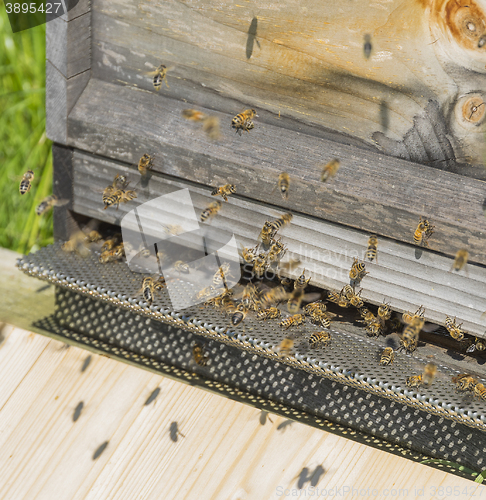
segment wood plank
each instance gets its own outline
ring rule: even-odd
[[[61,17],[64,21],[70,21],[86,13],[90,12],[91,8],[91,0],[65,0],[65,4],[68,10],[66,14],[65,12]],[[71,5],[76,4],[73,6]]]
[[[482,205],[486,195],[486,183],[341,144],[261,123],[259,128],[241,138],[223,125],[221,143],[210,143],[197,127],[181,118],[183,103],[139,90],[121,87],[92,79],[71,113],[68,122],[69,144],[77,148],[128,163],[137,163],[141,155],[147,152],[156,155],[154,170],[208,186],[217,186],[227,182],[236,184],[240,195],[255,200],[280,206],[284,210],[303,213],[406,242],[410,242],[421,215],[428,217],[437,228],[430,242],[431,249],[453,256],[459,248],[468,248],[471,261],[485,264],[483,241],[486,225]],[[325,185],[319,181],[322,165],[336,157],[341,159],[342,165],[335,179]],[[283,201],[276,187],[278,175],[283,169],[290,174],[292,182],[289,200]],[[212,112],[224,124],[231,122],[232,115]]]
[[[65,21],[62,17],[56,18],[46,24],[46,56],[48,60],[65,78],[70,78],[86,71],[91,68],[91,13],[87,12],[69,21]]]
[[[44,498],[101,500],[137,498],[152,499],[198,498],[205,499],[256,499],[281,498],[286,488],[292,496],[311,491],[308,480],[299,491],[297,482],[302,469],[306,466],[312,473],[319,464],[324,470],[317,484],[320,490],[340,489],[344,498],[351,498],[352,489],[384,491],[393,487],[413,494],[414,489],[423,488],[429,498],[434,498],[433,488],[460,488],[462,499],[480,495],[485,487],[464,479],[367,446],[322,429],[316,429],[295,421],[286,431],[277,430],[285,419],[272,413],[264,426],[259,423],[260,410],[94,354],[86,372],[79,371],[87,352],[76,348],[62,349],[62,343],[42,337],[28,346],[24,364],[31,371],[18,384],[0,417],[4,453],[0,459],[1,493],[4,498]],[[181,435],[175,443],[169,438],[169,428],[172,421],[178,422]],[[14,343],[0,347],[6,356],[18,357],[19,353]],[[92,459],[94,450],[107,439],[109,444],[97,460]],[[75,423],[72,418],[74,409],[81,399],[86,405]],[[147,398],[157,386],[162,390],[153,403],[144,405]],[[12,374],[0,363],[0,375],[4,381]],[[10,335],[23,336],[22,332],[13,331]],[[38,390],[32,397],[33,382]],[[30,358],[38,360],[34,365],[28,363]]]
[[[446,315],[456,316],[464,325],[466,331],[479,336],[485,336],[484,321],[481,317],[486,304],[486,270],[481,266],[468,264],[468,273],[451,273],[452,260],[439,254],[425,251],[420,259],[416,260],[416,247],[381,238],[378,249],[378,262],[366,265],[370,273],[363,281],[362,297],[372,303],[381,304],[386,297],[393,309],[402,312],[415,309],[420,305],[425,306],[427,319],[444,325]],[[207,188],[189,184],[158,174],[152,176],[146,188],[141,188],[140,176],[134,166],[130,167],[75,151],[73,157],[74,195],[73,207],[75,212],[118,225],[126,213],[145,201],[182,188],[189,188],[197,215],[213,200]],[[312,278],[312,283],[327,289],[340,290],[349,280],[349,269],[355,257],[363,258],[369,236],[365,233],[299,214],[294,216],[291,226],[282,230],[283,241],[292,253],[292,258],[299,258],[301,263],[290,275],[297,277],[304,267]],[[258,234],[265,220],[275,219],[275,212],[261,204],[257,204],[238,194],[231,197],[213,221],[212,226],[235,234],[242,244],[249,247],[255,245]],[[127,174],[133,186],[137,186],[138,197],[116,210],[112,208],[104,211],[100,193],[117,173]],[[160,230],[159,215],[153,214],[154,235]],[[150,232],[150,224],[144,222],[144,229]]]
[[[486,121],[478,121],[462,110],[462,96],[484,98],[482,93],[484,68],[477,44],[460,51],[452,65],[444,55],[465,40],[452,40],[457,35],[433,31],[438,20],[424,11],[420,2],[405,6],[395,1],[361,9],[303,1],[297,17],[292,3],[266,7],[257,2],[246,2],[244,6],[233,0],[220,7],[206,0],[160,2],[144,1],[136,6],[125,0],[95,2],[93,22],[93,48],[94,70],[98,78],[150,88],[150,82],[142,80],[142,72],[163,62],[175,66],[172,77],[201,85],[211,93],[238,99],[242,104],[289,116],[296,120],[321,126],[357,137],[373,146],[378,143],[385,152],[411,158],[415,161],[461,172],[466,161],[477,166],[467,172],[484,178],[484,135]],[[246,50],[251,20],[257,20],[257,33],[249,60]],[[372,33],[373,52],[370,61],[363,56],[363,36]],[[177,96],[175,86],[164,95]],[[197,103],[190,93],[185,98]]]

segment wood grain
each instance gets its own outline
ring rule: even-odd
[[[260,410],[94,354],[86,372],[79,372],[87,351],[72,347],[65,350],[60,342],[9,327],[6,341],[0,347],[0,357],[11,360],[11,365],[0,364],[3,400],[0,415],[2,454],[0,461],[0,491],[3,498],[112,499],[138,498],[143,499],[177,498],[226,499],[259,499],[281,498],[280,492],[287,488],[294,495],[299,494],[298,481],[302,469],[307,467],[311,473],[320,465],[324,471],[317,486],[321,489],[341,489],[344,498],[351,498],[352,489],[408,489],[413,498],[414,488],[424,488],[430,499],[434,488],[460,487],[461,499],[481,494],[485,487],[321,430],[296,422],[284,431],[278,429],[285,419],[272,413],[264,426],[259,423]],[[169,426],[175,420],[184,436],[174,443],[169,437]],[[156,386],[162,389],[155,401],[146,407],[144,403]],[[78,421],[73,422],[72,415],[79,401],[85,401]],[[94,451],[105,441],[109,443],[97,460],[92,459]]]
[[[450,271],[452,260],[432,252],[424,251],[421,259],[416,260],[416,247],[381,238],[378,249],[378,263],[366,264],[370,273],[363,281],[362,297],[375,304],[381,304],[384,298],[391,303],[393,309],[400,311],[415,310],[420,304],[424,305],[429,320],[444,324],[446,315],[452,315],[463,321],[465,330],[479,336],[485,336],[484,320],[480,318],[486,304],[486,271],[483,267],[468,264],[468,273],[454,273]],[[75,212],[118,225],[126,213],[145,201],[182,188],[189,188],[197,215],[214,199],[210,195],[210,189],[187,183],[155,173],[149,181],[147,187],[143,188],[136,166],[129,167],[75,151],[73,157],[74,195],[73,207]],[[283,242],[287,244],[293,258],[299,258],[301,262],[291,275],[298,276],[304,267],[314,283],[327,289],[340,290],[349,280],[348,273],[354,258],[362,258],[367,247],[368,235],[364,232],[354,230],[299,214],[294,216],[291,226],[282,230]],[[264,221],[275,218],[278,213],[237,194],[232,196],[212,222],[212,227],[224,230],[229,234],[234,233],[242,244],[249,247],[254,245]],[[117,173],[125,173],[138,193],[137,199],[123,205],[117,210],[111,208],[104,211],[100,193],[112,180]],[[160,216],[154,213],[152,223],[144,220],[144,229],[155,234],[160,230]]]
[[[212,112],[222,123],[222,141],[211,144],[198,128],[181,117],[183,103],[132,88],[124,88],[92,78],[69,117],[68,130],[70,145],[80,149],[129,163],[137,163],[142,154],[148,152],[156,156],[154,170],[208,186],[218,186],[230,181],[238,186],[238,193],[253,200],[278,205],[280,209],[307,214],[409,243],[421,215],[428,217],[437,229],[430,243],[431,248],[452,256],[463,246],[469,249],[471,261],[486,263],[482,246],[486,223],[481,205],[486,197],[486,183],[341,144],[259,122],[258,128],[240,138],[229,127],[232,115]],[[319,181],[322,166],[333,158],[340,158],[342,165],[335,179],[325,184]],[[278,174],[283,170],[288,172],[292,181],[289,201],[283,201],[276,189]]]
[[[239,100],[246,107],[250,106],[302,122],[327,128],[359,139],[371,145],[378,143],[384,152],[441,168],[455,168],[458,172],[466,162],[478,165],[467,173],[484,177],[484,136],[486,121],[474,123],[460,111],[462,96],[476,94],[484,101],[483,86],[485,53],[477,47],[461,47],[462,38],[456,39],[435,15],[440,8],[449,9],[454,2],[443,2],[427,10],[421,2],[394,1],[360,8],[355,5],[319,5],[309,1],[268,6],[257,2],[246,2],[244,6],[233,0],[221,7],[204,0],[157,2],[142,1],[136,6],[125,0],[95,2],[93,9],[93,58],[96,77],[110,81],[150,89],[150,81],[142,79],[142,73],[163,63],[176,66],[172,73],[174,79],[191,84],[196,89],[203,86],[207,93]],[[373,51],[369,60],[363,54],[364,34],[371,34]],[[251,21],[257,21],[250,59],[247,50]],[[176,86],[164,90],[164,94],[175,98],[178,93]],[[191,92],[182,97],[192,102],[198,102]],[[426,108],[431,101],[437,113],[429,113]],[[479,24],[481,7],[475,4]]]

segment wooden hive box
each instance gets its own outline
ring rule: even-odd
[[[443,325],[447,316],[453,316],[473,338],[485,338],[486,282],[484,243],[486,190],[484,76],[486,65],[486,6],[479,2],[460,5],[454,2],[398,2],[363,6],[307,2],[270,4],[226,2],[222,5],[207,0],[152,2],[81,0],[75,8],[47,25],[47,134],[54,142],[54,194],[70,203],[55,209],[55,237],[68,240],[74,223],[82,226],[88,218],[118,226],[126,213],[155,198],[187,187],[198,215],[212,200],[211,189],[232,182],[238,189],[212,221],[212,227],[233,233],[241,245],[253,247],[264,222],[288,211],[293,214],[292,223],[280,233],[298,267],[287,274],[296,279],[304,267],[314,286],[339,291],[349,280],[348,272],[355,257],[363,258],[370,233],[379,236],[378,260],[368,265],[361,296],[370,305],[387,301],[397,313],[424,307],[426,320]],[[164,363],[199,372],[215,380],[354,427],[432,455],[483,468],[481,455],[486,451],[484,404],[456,391],[450,379],[459,373],[473,373],[478,380],[485,376],[482,356],[471,356],[446,336],[430,334],[412,355],[400,354],[394,368],[379,367],[379,354],[390,340],[398,345],[398,335],[370,339],[355,321],[333,322],[331,348],[317,352],[308,348],[311,326],[300,327],[291,356],[279,359],[276,348],[286,335],[276,322],[259,323],[251,314],[244,320],[245,330],[228,329],[229,321],[218,311],[196,306],[180,313],[173,311],[165,294],[149,305],[136,298],[140,282],[124,263],[99,264],[96,253],[85,259],[64,253],[55,245],[21,261],[22,270],[57,284],[59,309],[51,323],[58,333],[96,346],[118,356],[134,356],[147,366],[160,368]],[[101,193],[117,174],[126,174],[138,193],[135,200],[104,210]],[[221,125],[220,139],[213,141],[202,131],[201,124],[184,120],[181,112],[189,107],[218,118]],[[405,386],[405,376],[419,373],[430,358],[440,366],[437,380],[431,388],[410,389]],[[246,108],[256,108],[255,128],[239,136],[231,127],[232,118]],[[428,249],[413,244],[413,234],[421,216],[436,226]],[[322,166],[337,157],[342,164],[336,177],[325,183],[320,181]],[[469,250],[468,270],[450,272],[454,256],[461,247]],[[200,340],[210,358],[206,366],[195,366],[191,346]],[[136,165],[145,152],[155,157],[149,178],[141,178]],[[156,92],[150,75],[161,64],[168,66],[167,81]],[[281,171],[290,174],[289,198],[282,198],[276,184]],[[102,319],[93,321],[94,310]]]

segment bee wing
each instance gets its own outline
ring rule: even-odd
[[[321,298],[321,293],[307,293],[309,294],[304,294],[302,298],[302,301],[309,302],[316,300],[319,300],[317,299]]]
[[[476,344],[474,343],[466,349],[466,353],[470,353],[474,352],[476,348]]]
[[[150,76],[154,76],[158,73],[160,73],[160,72],[157,68],[153,70],[146,72],[147,71],[141,72],[145,75]],[[166,74],[169,71],[171,71],[176,68],[175,67],[174,65],[170,66],[165,69]]]

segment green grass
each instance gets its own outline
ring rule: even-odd
[[[0,197],[1,201],[0,220],[0,246],[24,253],[34,250],[53,241],[52,220],[52,211],[40,217],[35,214],[35,207],[41,200],[52,192],[52,166],[51,143],[45,136],[45,24],[13,35],[3,6],[0,10]],[[19,185],[22,174],[30,169],[36,174],[30,192],[22,196],[19,193]]]

